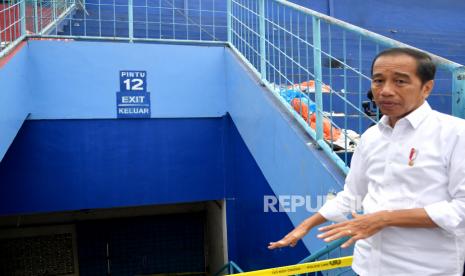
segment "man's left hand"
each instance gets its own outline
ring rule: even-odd
[[[381,230],[386,226],[383,219],[383,211],[374,213],[361,215],[352,212],[353,219],[347,221],[326,226],[319,228],[319,231],[325,232],[316,237],[324,239],[325,242],[329,242],[340,238],[347,237],[351,237],[340,247],[345,248],[350,246],[358,240],[367,238],[375,234]]]

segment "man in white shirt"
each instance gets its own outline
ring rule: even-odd
[[[372,90],[375,102],[384,115],[378,124],[368,129],[362,136],[360,144],[354,154],[344,188],[333,200],[329,200],[317,213],[307,219],[282,239],[269,244],[269,249],[295,245],[312,228],[329,220],[338,223],[319,228],[323,233],[317,236],[328,242],[344,237],[351,237],[341,247],[347,247],[355,243],[352,269],[361,276],[386,275],[462,275],[465,253],[465,121],[433,110],[426,101],[434,85],[435,66],[427,54],[407,48],[392,48],[377,54],[372,65]],[[362,199],[363,215],[353,213],[358,199]],[[346,218],[352,212],[352,219]]]

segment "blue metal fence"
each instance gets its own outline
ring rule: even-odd
[[[278,0],[229,0],[230,19],[229,40],[231,47],[293,114],[297,120],[317,142],[318,146],[322,148],[344,172],[348,171],[351,153],[356,146],[360,134],[380,118],[367,97],[371,85],[370,70],[372,58],[381,50],[392,47],[410,47],[404,44],[286,1]],[[433,59],[438,66],[438,71],[435,89],[431,96],[434,108],[465,118],[465,106],[462,99],[465,89],[464,66],[432,54]],[[444,98],[451,99],[444,103]]]
[[[316,145],[326,152],[343,171],[347,172],[351,154],[357,143],[360,134],[379,119],[366,95],[370,87],[370,71],[371,61],[375,54],[386,48],[406,45],[393,40],[283,0],[9,0],[0,5],[0,58],[26,37],[89,39],[104,39],[134,41],[150,41],[228,44],[232,49],[293,114],[297,120],[316,141]],[[435,109],[461,117],[465,117],[465,70],[463,66],[437,56],[431,55],[439,67],[435,89],[430,97]]]
[[[351,255],[353,251],[353,246],[347,249],[343,249],[339,247],[349,239],[345,237],[328,243],[326,245],[300,261],[299,264],[306,263],[314,262],[320,260],[324,260],[336,258],[343,256]],[[354,271],[349,267],[343,267],[319,272],[323,275],[336,276],[344,275],[348,276],[356,275]]]
[[[72,13],[66,16],[60,24],[45,36],[52,37],[59,37],[128,40],[133,41],[183,41],[208,43],[213,42],[226,43],[227,25],[226,2],[219,0],[85,0],[76,0],[76,6]]]

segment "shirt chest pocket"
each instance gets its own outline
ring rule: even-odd
[[[425,142],[418,146],[412,145],[399,146],[394,158],[393,159],[399,170],[406,175],[411,175],[419,179],[426,179],[436,173],[446,174],[447,166],[443,155],[441,152],[441,147],[431,143]]]
[[[426,193],[442,193],[447,192],[447,185],[448,179],[446,162],[440,147],[432,141],[426,141],[417,146],[411,144],[399,147],[398,152],[396,152],[390,176],[389,176],[402,194],[410,199],[414,204],[420,200]],[[444,191],[439,191],[437,187],[443,187]],[[437,185],[441,183],[446,185]]]

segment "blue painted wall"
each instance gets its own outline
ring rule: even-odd
[[[0,215],[48,212],[94,208],[105,208],[213,200],[224,199],[224,163],[223,148],[224,124],[221,118],[204,119],[110,120],[27,120],[0,165]]]
[[[119,70],[147,70],[147,89],[151,94],[152,118],[185,118],[220,117],[226,114],[225,96],[225,73],[223,64],[224,48],[220,47],[151,44],[136,43],[95,42],[29,41],[29,50],[30,82],[34,84],[32,95],[34,99],[31,111],[31,119],[53,119],[116,118],[116,93],[119,89]]]
[[[229,116],[221,118],[126,120],[27,120],[0,165],[0,215],[63,211],[71,210],[120,207],[227,199],[228,245],[229,259],[238,263],[243,269],[250,270],[295,263],[308,255],[308,251],[302,243],[294,249],[268,251],[266,244],[294,228],[286,213],[264,213],[263,208],[263,195],[274,195],[266,179],[245,144]]]
[[[4,66],[0,68],[0,152],[0,161],[12,142],[26,117],[28,117],[30,100],[28,76],[28,69],[27,65],[28,61],[28,53],[27,48],[23,48]]]
[[[228,120],[226,151],[226,156],[230,156],[225,161],[227,165],[226,178],[226,191],[227,231],[229,240],[228,249],[229,259],[235,261],[243,270],[248,271],[298,263],[297,262],[310,254],[303,243],[299,243],[296,247],[270,251],[267,247],[268,243],[286,234],[294,227],[286,213],[264,212],[264,195],[275,195],[262,172],[247,147],[233,122]]]
[[[151,94],[152,118],[197,118],[220,117],[226,114],[225,94],[224,47],[147,44],[81,42],[67,41],[29,41],[0,71],[0,161],[25,118],[30,114],[30,119],[84,119],[95,118],[99,119],[116,118],[116,94],[119,90],[119,70],[147,70],[147,89]]]

